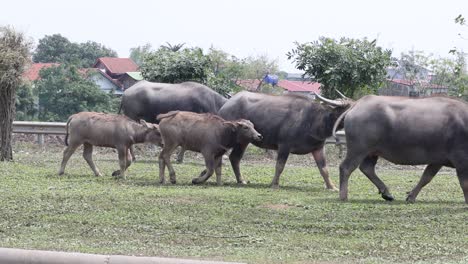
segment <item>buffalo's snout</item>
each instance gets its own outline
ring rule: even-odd
[[[258,133],[255,138],[256,141],[260,141],[264,138],[263,137],[262,135]]]

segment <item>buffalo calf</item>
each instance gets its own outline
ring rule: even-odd
[[[63,154],[63,158],[59,172],[59,176],[63,174],[67,163],[70,157],[80,145],[84,145],[83,157],[91,168],[96,176],[101,176],[92,159],[93,146],[117,148],[120,166],[120,170],[114,171],[113,176],[119,175],[125,179],[125,171],[130,165],[132,160],[132,156],[129,152],[129,148],[134,144],[147,142],[159,145],[162,145],[161,136],[157,125],[148,123],[142,120],[138,123],[122,115],[118,115],[90,112],[81,112],[71,116],[67,122],[65,143],[67,146]]]
[[[199,114],[191,112],[173,111],[166,114],[161,114],[157,116],[164,145],[163,149],[159,157],[160,183],[165,183],[165,165],[169,170],[171,183],[176,184],[176,175],[169,158],[177,146],[182,146],[184,149],[199,152],[204,156],[206,169],[198,178],[193,179],[192,183],[196,184],[205,182],[215,171],[217,178],[217,184],[221,186],[221,173],[222,157],[227,150],[240,143],[247,144],[252,141],[261,140],[262,136],[254,129],[254,125],[248,120],[227,121],[213,114]]]

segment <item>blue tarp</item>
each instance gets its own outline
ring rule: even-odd
[[[278,84],[279,78],[277,75],[272,75],[268,74],[264,77],[263,82],[266,83],[270,84],[274,86]]]

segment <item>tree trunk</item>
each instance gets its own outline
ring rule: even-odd
[[[15,94],[14,87],[7,85],[7,87],[2,87],[0,95],[0,161],[10,161],[13,159],[12,152],[11,140],[12,136],[12,127],[14,118],[15,106]]]

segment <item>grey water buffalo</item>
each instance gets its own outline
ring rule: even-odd
[[[122,115],[118,115],[90,112],[81,112],[70,116],[67,122],[65,143],[67,147],[64,151],[63,158],[59,172],[59,176],[63,174],[67,163],[70,157],[80,145],[84,145],[83,156],[93,171],[96,176],[101,176],[92,159],[93,146],[107,147],[116,148],[118,152],[120,170],[114,172],[113,176],[119,175],[125,179],[125,171],[130,166],[132,159],[132,154],[129,153],[129,149],[133,144],[146,142],[161,145],[162,143],[161,135],[159,131],[158,125],[146,123],[144,120],[138,123]]]
[[[178,111],[174,111],[166,114],[160,114],[157,118],[160,122],[159,124],[162,137],[164,142],[164,146],[159,158],[160,183],[165,183],[165,165],[169,169],[171,183],[176,184],[176,175],[170,161],[170,156],[176,147],[181,146],[188,150],[199,152],[202,154],[205,160],[206,169],[198,178],[192,179],[194,184],[205,182],[215,171],[217,184],[222,185],[221,176],[222,156],[228,150],[238,144],[247,144],[252,141],[260,140],[262,137],[254,128],[253,124],[247,120],[226,121],[218,116],[211,114],[201,114],[190,112]]]
[[[327,189],[337,190],[329,177],[323,149],[326,139],[332,135],[333,126],[338,117],[350,106],[346,101],[332,102],[333,106],[323,105],[306,96],[293,94],[279,95],[271,95],[248,92],[244,91],[237,94],[225,103],[218,113],[222,117],[227,120],[235,120],[241,118],[248,119],[254,124],[255,128],[264,138],[260,141],[252,143],[260,148],[277,150],[277,159],[274,177],[271,184],[273,188],[279,188],[279,179],[290,153],[297,154],[306,154],[311,153],[325,182]],[[239,169],[239,163],[249,142],[235,144],[229,157],[238,183],[245,183]]]
[[[165,113],[176,110],[193,112],[198,113],[211,113],[216,114],[220,108],[226,101],[227,99],[222,96],[205,85],[193,82],[186,82],[178,84],[156,83],[145,81],[140,81],[126,90],[123,95],[121,103],[121,109],[125,115],[134,120],[144,119],[148,122],[157,123],[156,115]],[[178,162],[182,162],[183,158],[183,150],[179,153]]]
[[[461,101],[445,97],[431,97],[418,99],[398,97],[376,96],[365,96],[356,102],[344,117],[344,127],[346,135],[347,149],[347,154],[340,166],[340,200],[348,200],[348,180],[351,173],[358,167],[378,189],[384,199],[389,200],[394,199],[386,185],[378,178],[375,172],[375,165],[379,157],[383,158],[396,164],[409,165],[427,165],[420,180],[407,197],[407,201],[414,202],[421,189],[430,182],[437,172],[444,166],[456,168],[457,175],[464,194],[465,202],[468,203],[468,105]]]

